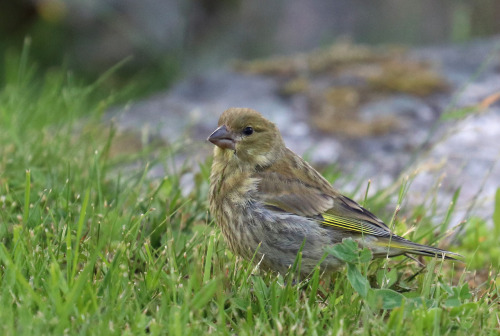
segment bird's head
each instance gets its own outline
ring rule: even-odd
[[[215,153],[216,157],[220,155],[226,158],[235,158],[246,164],[265,166],[277,159],[285,147],[279,131],[275,124],[266,119],[257,111],[247,108],[231,108],[223,112],[219,119],[218,128],[208,137],[208,141],[212,142],[216,146]]]

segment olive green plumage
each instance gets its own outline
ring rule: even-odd
[[[454,253],[411,242],[392,233],[386,224],[355,202],[336,191],[326,179],[300,157],[287,148],[276,125],[266,119],[259,112],[245,108],[230,108],[221,115],[217,128],[208,139],[215,144],[209,195],[210,212],[221,229],[226,242],[231,251],[249,260],[258,250],[256,259],[264,268],[284,273],[293,262],[303,243],[301,272],[305,274],[311,272],[325,254],[325,249],[349,237],[372,250],[374,257],[395,256],[408,253],[452,259]],[[343,264],[331,254],[321,264],[322,270],[335,271]]]

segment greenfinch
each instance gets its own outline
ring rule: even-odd
[[[229,108],[220,116],[218,127],[207,139],[215,145],[210,180],[209,199],[210,211],[221,230],[228,247],[236,254],[246,259],[256,260],[263,268],[284,274],[295,261],[298,251],[302,251],[301,273],[307,276],[319,263],[322,270],[328,273],[338,270],[343,262],[325,251],[345,238],[352,238],[361,246],[369,248],[374,257],[390,257],[405,254],[413,254],[451,259],[458,254],[432,247],[415,243],[394,234],[385,223],[354,201],[335,190],[327,180],[302,158],[287,148],[276,125],[263,117],[259,112],[248,108]]]

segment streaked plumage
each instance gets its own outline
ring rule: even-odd
[[[211,214],[219,226],[230,249],[245,258],[250,259],[258,248],[257,258],[265,268],[284,273],[293,263],[303,242],[301,271],[305,274],[311,272],[325,254],[325,248],[341,242],[343,238],[349,237],[370,248],[375,257],[395,256],[408,253],[453,259],[454,253],[431,247],[414,243],[393,234],[386,224],[355,202],[336,191],[326,179],[300,157],[286,147],[277,127],[255,110],[243,108],[230,108],[221,115],[217,128],[208,139],[215,144],[209,198]],[[328,255],[321,265],[325,271],[337,270],[342,263],[332,255]]]

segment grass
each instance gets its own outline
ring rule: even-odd
[[[112,126],[106,127],[100,123],[101,116],[114,101],[114,94],[104,97],[98,83],[84,87],[64,72],[53,71],[38,77],[25,56],[6,60],[7,75],[0,92],[0,309],[0,333],[4,335],[71,334],[139,335],[260,334],[317,335],[498,335],[499,324],[500,194],[497,194],[493,228],[483,219],[471,217],[453,249],[466,257],[466,264],[425,259],[426,267],[406,258],[370,261],[370,251],[359,249],[348,240],[330,251],[347,261],[346,270],[324,278],[317,269],[307,280],[296,283],[292,280],[293,273],[280,275],[261,272],[253,264],[235,257],[227,250],[220,233],[207,212],[207,193],[210,161],[200,163],[193,192],[185,196],[179,180],[190,168],[185,167],[157,181],[146,178],[150,167],[160,163],[168,171],[172,148],[144,146],[138,153],[117,155],[110,150],[117,139]],[[432,243],[447,230],[435,235],[436,214],[446,219],[454,209],[436,209],[431,195],[428,203],[384,217],[400,235],[417,225],[408,237],[422,243]],[[382,213],[391,198],[377,196],[365,199],[367,207]],[[409,184],[405,183],[392,194],[402,204]],[[339,176],[333,169],[326,171],[331,180]]]

